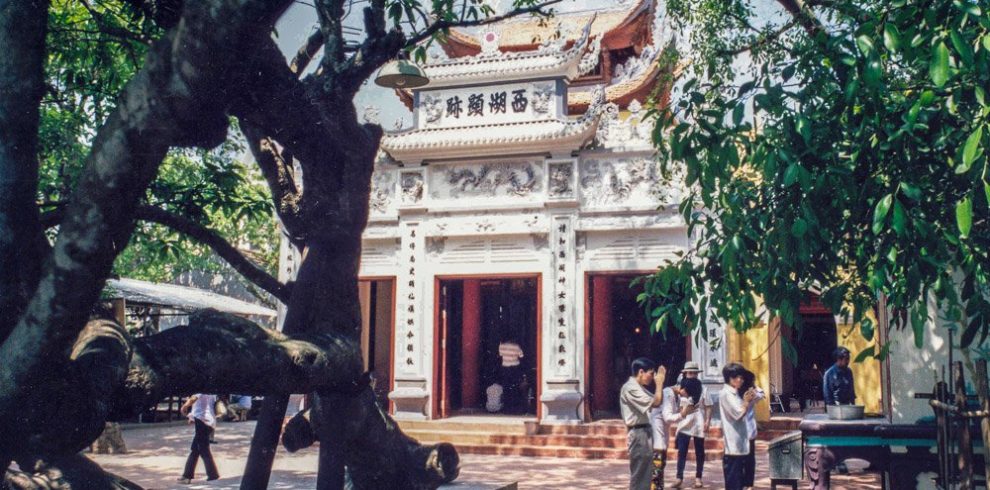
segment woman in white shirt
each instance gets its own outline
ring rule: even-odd
[[[190,484],[194,476],[198,459],[202,458],[207,476],[207,481],[218,480],[220,477],[210,449],[210,434],[216,423],[214,408],[217,399],[216,395],[202,394],[195,394],[188,399],[180,409],[180,413],[187,416],[190,422],[195,424],[195,435],[191,447],[191,451],[187,459],[183,474],[177,481],[183,484]]]
[[[690,404],[682,407],[680,403],[680,397],[688,395],[679,385],[663,388],[663,398],[660,406],[652,408],[650,412],[650,423],[653,435],[653,468],[651,481],[653,490],[664,490],[664,471],[666,466],[669,441],[668,430],[668,425],[678,423],[686,417],[690,416],[696,411],[696,405]]]
[[[702,478],[705,460],[705,454],[704,441],[709,428],[712,414],[712,408],[707,402],[708,394],[698,378],[700,368],[696,362],[692,361],[686,363],[682,371],[683,375],[680,385],[686,392],[687,396],[681,397],[681,407],[691,405],[696,407],[692,414],[684,418],[678,423],[675,441],[678,452],[676,479],[671,488],[681,488],[683,484],[683,478],[689,444],[693,442],[696,458],[695,479],[694,488],[703,488]]]
[[[518,342],[512,339],[506,339],[499,344],[498,351],[501,361],[501,374],[500,379],[503,391],[502,396],[503,407],[506,413],[525,413],[526,409],[525,394],[521,393],[521,385],[524,372],[521,363],[524,353]]]

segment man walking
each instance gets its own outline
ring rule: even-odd
[[[661,405],[663,398],[663,388],[666,372],[664,367],[657,368],[656,364],[648,358],[638,358],[631,363],[631,377],[620,389],[620,411],[628,432],[627,437],[627,447],[629,455],[631,476],[629,490],[650,490],[653,451],[651,426],[649,418],[650,410]],[[646,387],[655,382],[656,393],[649,393]]]

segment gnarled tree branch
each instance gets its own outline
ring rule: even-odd
[[[179,232],[209,247],[229,264],[246,279],[276,297],[284,303],[288,302],[291,292],[290,287],[281,283],[270,274],[249,260],[224,238],[215,231],[208,228],[197,222],[182,216],[154,206],[144,205],[139,207],[135,215],[136,219],[157,223]]]

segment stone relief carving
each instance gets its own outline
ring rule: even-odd
[[[394,195],[395,174],[383,166],[377,165],[373,173],[370,199],[369,205],[373,214],[385,214],[393,202]]]
[[[589,160],[582,161],[580,183],[582,194],[590,205],[600,205],[619,204],[628,200],[638,189],[641,195],[649,196],[651,192],[651,186],[657,176],[657,165],[652,159],[646,158],[611,161]]]
[[[541,172],[531,163],[523,164],[485,164],[478,166],[449,167],[444,170],[442,176],[444,185],[447,189],[448,196],[454,198],[466,196],[486,196],[493,197],[501,195],[524,197],[541,190]]]
[[[531,238],[533,243],[534,249],[537,251],[541,251],[545,250],[549,248],[549,239],[548,235],[544,233],[545,234],[531,234]]]
[[[402,203],[419,203],[422,199],[424,186],[422,173],[408,173],[402,174],[401,182],[402,194]]]
[[[646,45],[639,56],[630,58],[624,63],[617,64],[614,69],[611,84],[619,83],[636,78],[646,72],[652,64],[657,50],[651,45]]]
[[[551,103],[554,98],[554,87],[551,85],[537,85],[532,90],[532,105],[534,113],[538,116],[551,116]]]
[[[571,163],[566,162],[560,163],[553,163],[549,165],[549,193],[550,197],[569,197],[573,195],[573,167]]]
[[[363,109],[362,118],[363,122],[369,124],[373,124],[377,125],[380,124],[380,110],[378,107],[371,105],[366,105]]]
[[[443,100],[438,96],[430,95],[426,95],[423,101],[425,118],[427,124],[436,123],[440,121],[443,111]]]
[[[620,111],[618,106],[614,103],[605,104],[602,110],[602,114],[596,135],[599,145],[608,148],[623,146],[647,146],[651,145],[652,132],[655,121],[653,117],[646,118],[641,103],[634,99],[627,108],[629,115],[625,120],[620,119]]]
[[[428,254],[432,256],[436,256],[440,255],[444,252],[446,244],[447,238],[445,237],[426,237],[426,249]]]

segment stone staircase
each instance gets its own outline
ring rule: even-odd
[[[626,459],[626,427],[619,421],[610,420],[576,425],[539,425],[535,434],[527,434],[525,419],[516,419],[473,417],[454,417],[449,419],[430,421],[399,421],[400,426],[406,434],[424,443],[448,442],[454,444],[461,453],[469,454],[596,459]],[[720,459],[723,453],[721,428],[712,427],[706,440],[706,457],[710,459]],[[672,434],[668,458],[676,458]]]

